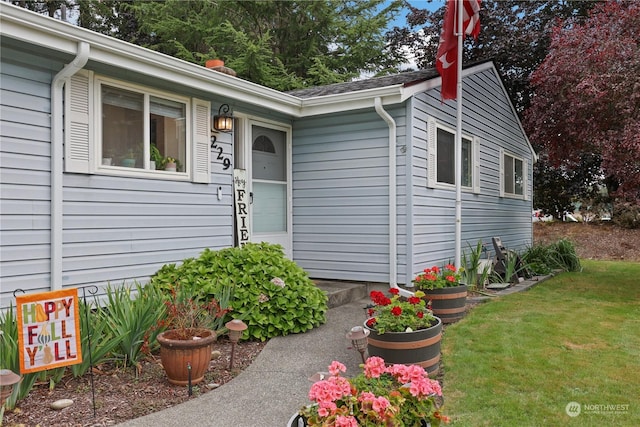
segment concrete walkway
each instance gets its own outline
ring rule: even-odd
[[[308,378],[317,372],[326,371],[332,360],[338,360],[348,367],[347,377],[360,373],[361,355],[353,348],[345,336],[353,326],[362,325],[365,319],[364,308],[369,301],[366,297],[328,310],[326,324],[308,332],[271,339],[252,364],[230,382],[197,398],[165,410],[123,423],[121,426],[154,427],[160,426],[217,427],[285,427],[289,419],[304,405],[309,403],[308,394],[311,384]]]

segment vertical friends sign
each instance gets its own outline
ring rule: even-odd
[[[22,374],[82,363],[80,325],[77,289],[69,289],[16,297],[17,311],[20,370]]]
[[[234,169],[234,192],[237,240],[240,247],[249,242],[250,238],[249,223],[248,224],[249,216],[248,210],[250,201],[250,196],[247,192],[247,177],[246,170],[242,169]]]

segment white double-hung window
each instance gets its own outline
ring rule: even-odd
[[[67,84],[65,94],[65,171],[72,172],[109,174],[124,176],[150,177],[179,180],[191,180],[195,182],[209,182],[209,127],[210,107],[209,102],[164,92],[103,77],[94,76],[92,72],[83,71],[72,77]]]
[[[522,198],[528,201],[527,186],[527,172],[526,163],[522,158],[506,152],[501,148],[500,155],[501,176],[500,191],[500,195],[503,197],[507,197]]]
[[[429,129],[428,136],[428,170],[427,175],[429,188],[450,188],[456,185],[455,151],[455,131],[438,124],[431,118],[428,124]],[[462,135],[462,141],[461,151],[461,187],[469,191],[480,193],[479,166],[479,145],[478,139]]]

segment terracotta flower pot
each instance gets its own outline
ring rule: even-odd
[[[206,69],[207,68],[223,67],[225,62],[219,59],[210,59],[205,62]]]
[[[158,335],[157,339],[160,345],[160,353],[161,361],[170,383],[178,385],[188,385],[189,381],[189,374],[191,377],[191,384],[196,384],[202,381],[210,363],[213,343],[217,340],[215,331],[206,329],[198,330],[198,335],[192,339],[177,339],[173,330],[166,331]]]

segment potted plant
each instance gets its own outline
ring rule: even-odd
[[[164,169],[165,171],[176,172],[177,169],[176,164],[176,159],[172,157],[166,157],[164,160]]]
[[[113,162],[113,151],[110,149],[105,149],[103,153],[102,164],[103,165],[107,166],[111,166]]]
[[[373,304],[367,308],[369,317],[365,323],[365,327],[370,331],[367,339],[369,356],[376,356],[381,357],[389,363],[404,364],[417,364],[424,368],[430,373],[438,372],[440,357],[440,346],[442,331],[442,322],[429,308],[422,292],[418,291],[415,295],[408,298],[400,297],[398,288],[389,289],[390,297],[379,291],[373,291],[369,294]]]
[[[137,154],[134,150],[135,149],[129,149],[127,154],[123,159],[122,157],[121,166],[127,167],[134,168],[136,164],[136,160]]]
[[[422,290],[425,294],[425,298],[431,301],[431,307],[435,315],[441,318],[444,323],[452,323],[460,319],[464,316],[466,307],[466,301],[468,289],[466,284],[460,284],[463,268],[458,269],[450,263],[441,268],[435,266],[425,269],[412,281],[418,290]]]
[[[164,162],[164,158],[155,144],[151,144],[150,147],[150,169],[152,170],[156,170],[156,168],[159,168],[163,166]]]
[[[309,398],[314,404],[302,408],[299,414],[291,419],[289,426],[298,425],[294,423],[301,419],[306,426],[439,426],[441,422],[449,422],[449,418],[439,412],[442,395],[441,387],[438,381],[429,378],[427,372],[419,366],[396,364],[386,366],[384,359],[370,356],[362,366],[364,372],[353,378],[348,379],[339,375],[347,369],[342,363],[335,361],[329,366],[329,376],[314,383],[309,391]]]
[[[160,346],[160,355],[162,364],[170,383],[179,385],[196,384],[202,381],[210,363],[212,347],[217,337],[217,331],[211,328],[216,319],[222,319],[230,310],[221,308],[217,300],[201,301],[186,294],[181,286],[177,285],[170,289],[170,298],[165,302],[166,314],[157,326],[165,330],[158,335],[157,340]]]

